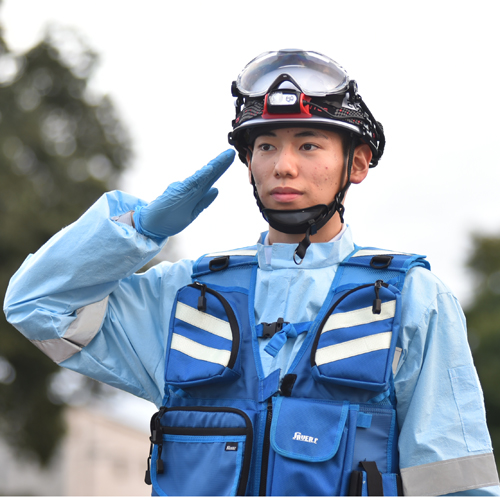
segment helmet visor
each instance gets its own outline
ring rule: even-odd
[[[269,88],[278,77],[283,74],[288,74],[297,82],[302,92],[308,96],[323,96],[340,92],[347,87],[349,80],[347,73],[338,63],[323,55],[315,52],[290,49],[286,49],[278,51],[266,52],[252,60],[243,70],[237,78],[237,87],[242,94],[251,97],[263,96],[268,92]]]

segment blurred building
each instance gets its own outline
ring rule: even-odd
[[[69,407],[66,413],[68,432],[60,448],[47,468],[42,469],[34,460],[16,458],[6,445],[0,441],[0,496],[8,496],[150,496],[152,490],[144,482],[144,477],[149,449],[149,436],[144,432],[118,422],[98,412],[83,408]]]

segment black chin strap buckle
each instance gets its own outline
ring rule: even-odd
[[[293,255],[293,259],[296,265],[300,265],[303,261],[307,250],[311,243],[309,238],[311,234],[312,235],[316,234],[317,230],[316,225],[313,220],[308,221],[309,225],[306,231],[304,239],[300,242],[295,251]],[[301,260],[297,262],[296,256]]]

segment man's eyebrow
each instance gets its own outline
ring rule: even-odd
[[[270,131],[265,131],[267,132],[260,133],[257,137],[257,138],[263,136],[267,136],[276,137],[276,134],[274,132]]]
[[[304,131],[296,133],[294,137],[313,137],[320,136],[326,139],[328,139],[328,137],[324,134],[319,131],[307,130],[309,131]]]
[[[328,139],[328,137],[319,130],[306,130],[304,131],[298,132],[293,136],[296,137],[317,137],[319,136]],[[277,137],[276,133],[272,131],[267,131],[258,135],[258,137]]]

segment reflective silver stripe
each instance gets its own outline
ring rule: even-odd
[[[99,331],[107,309],[108,297],[106,297],[102,300],[81,308],[76,311],[76,318],[71,324],[63,336],[60,338],[44,340],[32,340],[32,343],[53,360],[57,363],[61,363],[75,354],[90,343]]]
[[[401,358],[402,350],[402,348],[396,346],[393,359],[392,366],[393,375],[397,374],[396,373],[400,358]]]
[[[78,352],[80,352],[82,348],[62,338],[56,338],[58,339],[40,340],[31,340],[32,343],[51,359],[58,364],[69,358]]]
[[[324,364],[359,355],[375,351],[389,348],[391,343],[392,333],[393,332],[389,331],[352,340],[338,344],[325,347],[317,350],[316,355],[316,364],[319,366]]]
[[[226,350],[221,350],[209,347],[198,343],[192,340],[177,334],[173,333],[171,345],[171,349],[173,349],[183,353],[190,357],[204,361],[220,364],[225,367],[228,365],[231,353]]]
[[[442,461],[401,469],[402,482],[405,496],[436,496],[473,489],[497,485],[499,481],[493,453],[477,455]]]
[[[377,249],[363,249],[355,253],[352,257],[372,256],[379,255],[412,255],[412,254],[401,252]]]
[[[133,211],[130,211],[126,213],[119,216],[111,217],[113,221],[121,223],[134,227],[132,216],[133,216]]]
[[[232,340],[232,334],[229,322],[223,320],[194,308],[181,302],[177,302],[175,317],[189,324],[223,338],[230,340]]]
[[[244,249],[242,250],[235,250],[211,253],[206,255],[206,257],[228,256],[254,256],[258,253],[256,249]]]
[[[87,346],[99,331],[107,309],[108,297],[105,297],[103,300],[86,306],[81,308],[76,311],[77,317],[71,324],[63,336],[66,339],[77,345],[82,346]]]
[[[336,329],[353,327],[393,318],[395,314],[396,305],[396,301],[394,300],[382,303],[381,312],[380,314],[374,314],[372,311],[372,306],[347,312],[334,314],[329,317],[324,326],[322,333]]]

